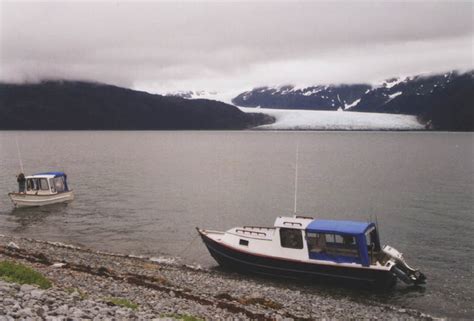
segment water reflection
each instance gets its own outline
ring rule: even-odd
[[[27,231],[30,227],[44,224],[48,217],[58,215],[65,214],[68,206],[68,204],[63,203],[58,204],[54,204],[41,207],[27,207],[13,208],[7,220],[16,223],[16,227],[12,230],[16,233],[21,233]]]

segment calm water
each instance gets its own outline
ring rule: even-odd
[[[379,299],[364,292],[349,294],[354,297],[366,297],[418,309],[439,316],[473,318],[473,220],[474,198],[473,135],[465,133],[315,132],[95,132],[0,132],[0,233],[66,242],[98,249],[154,256],[183,256],[185,261],[211,267],[216,265],[196,236],[195,226],[224,230],[237,225],[272,225],[276,216],[293,214],[295,148],[298,141],[300,151],[299,160],[298,213],[322,218],[343,219],[366,219],[377,216],[383,243],[390,244],[404,253],[409,263],[422,268],[429,280],[424,290],[407,290],[402,284]],[[29,173],[51,170],[65,170],[76,193],[76,201],[66,206],[61,205],[30,210],[13,210],[6,193],[16,188],[15,174],[20,171],[15,136],[19,143],[25,170]],[[314,291],[335,291],[315,286]]]

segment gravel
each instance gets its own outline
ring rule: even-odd
[[[0,321],[21,319],[32,320],[60,320],[64,319],[83,320],[125,319],[130,320],[177,320],[186,315],[207,320],[300,320],[329,319],[432,320],[431,316],[416,311],[375,302],[370,304],[356,301],[340,295],[332,295],[323,291],[307,291],[297,285],[292,286],[214,269],[204,269],[180,264],[175,260],[156,262],[148,258],[106,253],[59,243],[12,237],[0,235],[0,261],[9,260],[25,264],[40,272],[53,282],[53,286],[45,290],[29,285],[20,285],[0,280]],[[121,298],[138,305],[136,309],[122,306],[112,302],[114,298]]]

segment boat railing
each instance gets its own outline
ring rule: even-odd
[[[244,229],[253,229],[264,230],[268,231],[276,229],[274,227],[270,227],[256,226],[243,226]]]
[[[264,232],[257,231],[245,229],[235,229],[236,233],[241,233],[245,235],[253,235],[266,237],[268,235]]]
[[[290,222],[287,221],[283,222],[283,225],[290,226],[296,226],[301,227],[302,225],[301,223],[297,222]]]
[[[314,217],[306,216],[302,216],[296,215],[295,218],[302,219],[307,219],[314,220]]]

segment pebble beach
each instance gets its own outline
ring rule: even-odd
[[[283,320],[374,319],[381,320],[434,320],[431,316],[414,310],[377,303],[357,302],[344,297],[335,297],[325,293],[301,291],[296,287],[287,288],[260,279],[216,269],[208,269],[182,264],[177,260],[155,260],[150,258],[103,252],[60,243],[0,235],[0,261],[10,261],[28,266],[44,275],[53,285],[47,289],[41,289],[34,285],[13,283],[0,279],[0,320],[67,320]]]

